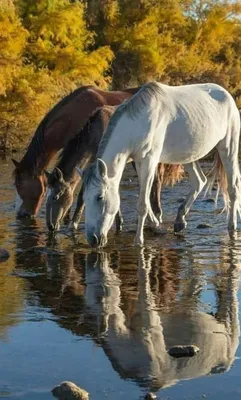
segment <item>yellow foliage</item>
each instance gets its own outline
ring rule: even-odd
[[[20,68],[22,64],[22,56],[27,36],[27,32],[21,25],[19,18],[15,14],[11,6],[8,11],[4,6],[0,11],[0,95],[5,95],[7,90],[12,86],[13,80],[17,75]]]
[[[107,88],[121,88],[144,83],[151,80],[157,80],[171,84],[180,84],[211,81],[220,83],[230,90],[241,108],[241,2],[233,0],[88,0],[81,1],[65,0],[0,0],[0,148],[7,148],[25,146],[40,120],[52,105],[78,85],[92,84]]]

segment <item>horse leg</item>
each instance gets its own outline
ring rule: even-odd
[[[70,216],[71,212],[71,208],[69,208],[69,209],[66,213],[63,219],[65,225],[68,225],[70,223],[71,217]]]
[[[153,182],[151,190],[150,199],[152,209],[160,223],[162,223],[162,217],[161,198],[161,190],[163,182],[163,172],[160,167],[160,165],[158,165],[155,171],[154,179]]]
[[[145,220],[148,214],[152,223],[158,226],[159,222],[155,216],[152,210],[150,202],[150,194],[155,172],[155,170],[157,163],[153,156],[148,156],[140,162],[136,163],[136,166],[139,180],[140,188],[138,206],[137,205],[138,211],[138,223],[136,235],[134,243],[137,245],[143,245],[144,241],[143,231],[144,227]]]
[[[179,207],[177,216],[174,225],[174,232],[179,232],[185,228],[186,228],[187,224],[185,217],[186,217],[193,203],[205,185],[207,181],[207,179],[200,167],[198,161],[184,165],[185,169],[188,173],[190,181],[191,187],[190,191],[186,199]]]
[[[229,232],[234,232],[237,228],[237,215],[239,211],[240,207],[240,196],[239,192],[240,188],[240,175],[238,161],[238,147],[239,149],[238,142],[231,145],[233,146],[227,146],[225,139],[219,143],[217,147],[219,155],[221,159],[223,167],[226,173],[227,179],[227,185],[228,185],[227,189],[229,197],[230,202],[230,206],[228,222],[228,228]],[[235,150],[230,152],[230,147],[231,147]]]
[[[122,214],[120,209],[119,209],[115,217],[116,231],[117,233],[122,231],[123,227],[123,219]]]
[[[162,218],[161,197],[161,191],[163,180],[163,173],[160,168],[159,170],[159,165],[158,165],[155,171],[155,173],[151,190],[150,197],[151,207],[153,211],[160,223],[162,222]],[[132,165],[135,171],[137,173],[137,169],[135,164],[132,160]]]
[[[136,173],[137,173],[137,171],[136,166],[134,161],[131,162],[131,163]]]
[[[80,191],[78,195],[76,208],[72,219],[73,228],[76,230],[78,227],[79,222],[81,218],[84,208],[84,202],[83,197],[84,189],[82,185]]]

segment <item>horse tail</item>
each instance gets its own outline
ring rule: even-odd
[[[159,164],[158,165],[158,171],[160,180],[162,181],[164,185],[170,185],[172,186],[176,183],[183,179],[184,175],[184,169],[182,165],[170,164],[165,164],[161,163]]]
[[[222,193],[224,202],[224,206],[221,212],[225,212],[223,211],[229,212],[230,204],[230,199],[228,191],[228,184],[226,172],[225,170],[219,154],[216,150],[214,157],[214,162],[212,167],[210,171],[208,172],[207,177],[207,184],[205,194],[206,197],[206,194],[211,192],[211,190],[216,189],[215,203],[217,204],[218,197],[220,192]]]

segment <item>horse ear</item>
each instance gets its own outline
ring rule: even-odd
[[[108,172],[106,163],[101,159],[99,157],[97,160],[97,170],[101,178],[104,179],[108,177]]]
[[[64,182],[64,179],[62,171],[57,167],[56,166],[53,172],[54,175],[56,179],[60,182]]]
[[[76,169],[81,178],[83,178],[84,173],[84,169],[82,169],[78,167],[76,167]]]
[[[11,159],[13,163],[16,168],[19,168],[20,164],[19,162],[14,159],[11,158]]]

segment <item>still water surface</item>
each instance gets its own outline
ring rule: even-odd
[[[109,238],[109,246],[100,252],[92,251],[84,240],[82,223],[80,233],[74,235],[64,227],[55,238],[49,237],[44,220],[44,206],[37,220],[20,221],[15,219],[14,207],[15,191],[11,179],[12,167],[9,159],[2,157],[0,164],[0,246],[5,247],[12,254],[7,262],[0,264],[0,398],[12,399],[43,400],[52,398],[51,389],[64,380],[70,380],[90,392],[92,400],[119,399],[135,400],[144,398],[145,394],[151,391],[156,393],[158,399],[240,399],[241,394],[240,327],[240,277],[241,233],[234,242],[229,237],[226,230],[226,216],[218,214],[213,203],[204,201],[202,196],[197,200],[189,217],[189,225],[185,235],[173,236],[172,226],[180,199],[187,193],[189,184],[185,181],[173,188],[163,190],[164,224],[169,233],[163,236],[157,236],[146,230],[146,247],[142,250],[133,247],[137,194],[136,178],[130,167],[125,173],[121,188],[122,208],[125,220],[125,231],[117,236],[112,233]],[[179,344],[196,344],[200,349],[199,354],[191,358],[173,359],[168,354],[166,349]],[[213,225],[206,229],[196,229],[201,222]],[[220,200],[218,209],[223,205]]]

